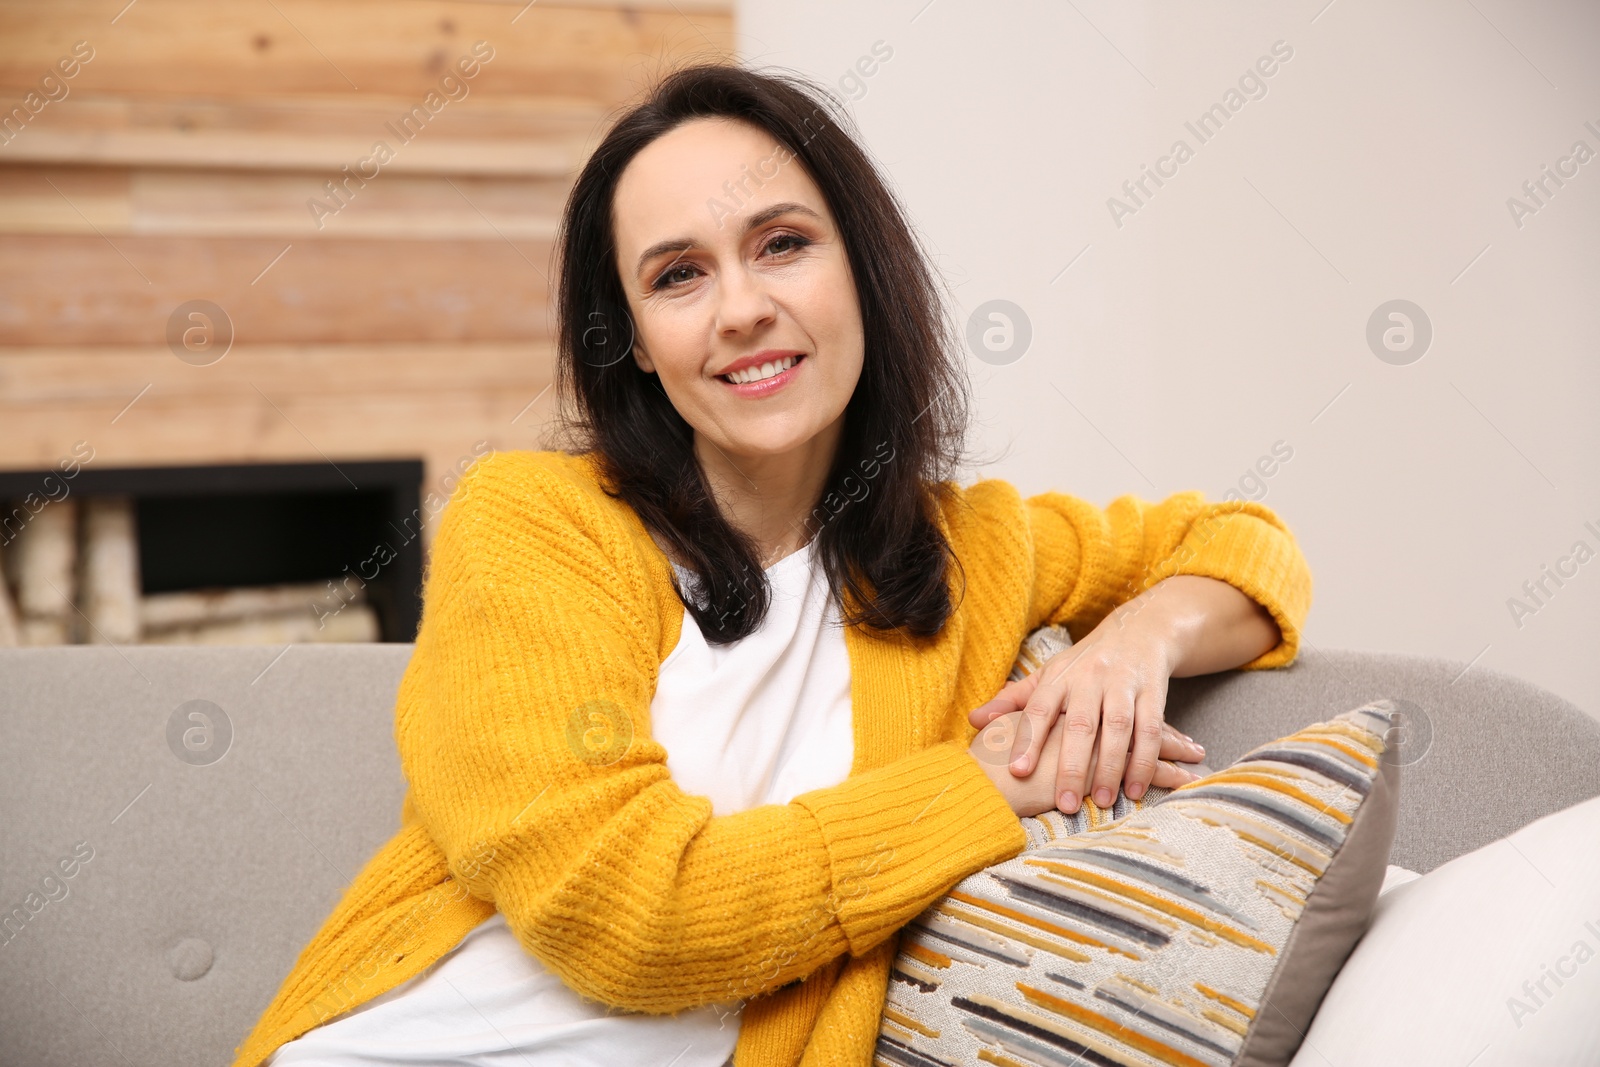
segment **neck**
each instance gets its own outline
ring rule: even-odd
[[[694,449],[718,507],[731,524],[755,541],[764,569],[805,546],[813,532],[809,517],[820,498],[843,432],[843,414],[838,419],[799,447],[780,454],[730,454],[702,434],[695,433]]]

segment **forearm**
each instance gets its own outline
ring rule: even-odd
[[[1164,581],[1181,575],[1215,579],[1233,588],[1213,593],[1242,595],[1267,609],[1282,635],[1257,658],[1239,663],[1234,650],[1262,643],[1272,630],[1261,617],[1252,625],[1225,625],[1220,632],[1228,635],[1217,645],[1204,625],[1199,646],[1189,650],[1177,674],[1192,674],[1238,666],[1254,669],[1281,666],[1293,661],[1313,591],[1309,569],[1290,531],[1274,513],[1257,503],[1237,501],[1207,504],[1199,492],[1191,490],[1152,504],[1131,496],[1119,497],[1103,510],[1058,493],[1044,493],[1027,499],[1036,571],[1029,620],[1066,626],[1075,640],[1082,641],[1117,608],[1136,601],[1135,614],[1166,601],[1180,587]],[[1175,610],[1174,623],[1187,617],[1180,603],[1167,603],[1162,610]],[[1245,613],[1248,607],[1235,595],[1234,610]],[[1217,602],[1201,602],[1200,608],[1217,608]],[[1154,597],[1140,596],[1159,587]]]
[[[610,776],[552,788],[516,818],[482,804],[420,812],[447,856],[473,856],[454,865],[479,896],[494,901],[522,945],[578,993],[630,1012],[664,1013],[763,994],[811,973],[840,954],[863,955],[915,917],[964,876],[1014,855],[1026,842],[1019,823],[961,744],[939,744],[782,804],[771,804],[712,818],[708,800],[683,794],[670,779],[659,779],[617,806]],[[595,812],[609,811],[596,827]]]
[[[1165,579],[1113,611],[1111,619],[1115,624],[1148,626],[1161,635],[1170,651],[1168,666],[1171,677],[1186,677],[1217,672],[1243,666],[1279,644],[1282,632],[1268,610],[1226,581],[1194,575],[1177,575]]]

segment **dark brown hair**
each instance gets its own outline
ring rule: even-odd
[[[558,237],[558,432],[574,452],[597,453],[610,494],[623,500],[696,576],[689,589],[674,585],[708,642],[729,643],[753,632],[767,613],[769,591],[754,542],[730,524],[716,505],[692,449],[693,432],[656,380],[631,359],[632,325],[616,262],[612,207],[618,179],[635,155],[656,139],[691,119],[717,117],[743,121],[766,131],[800,163],[822,192],[842,234],[859,301],[866,350],[861,376],[846,409],[840,445],[821,498],[806,523],[844,623],[928,637],[938,633],[953,610],[947,575],[960,564],[933,518],[962,454],[968,407],[967,382],[937,279],[898,202],[849,131],[842,107],[824,91],[795,75],[760,73],[729,65],[698,65],[669,74],[614,123],[583,168],[567,202]]]

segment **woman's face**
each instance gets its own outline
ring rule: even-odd
[[[728,457],[754,460],[789,455],[825,466],[831,459],[846,407],[861,373],[864,345],[859,304],[843,241],[821,192],[797,160],[762,129],[742,122],[715,118],[691,120],[660,137],[635,156],[619,179],[612,209],[620,275],[634,322],[634,358],[643,371],[655,373],[674,407],[696,432],[697,455],[709,442]]]

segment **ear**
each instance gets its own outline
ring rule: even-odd
[[[653,361],[636,339],[631,351],[634,359],[641,370],[646,373],[655,373]]]

